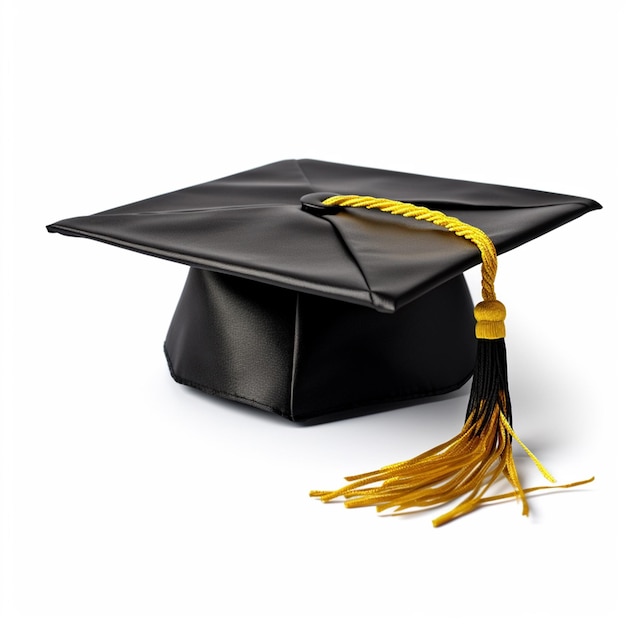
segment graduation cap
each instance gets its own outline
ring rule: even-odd
[[[504,307],[494,296],[497,256],[601,206],[593,200],[560,194],[402,173],[312,160],[287,160],[88,216],[66,219],[47,226],[49,232],[84,237],[191,266],[164,344],[171,375],[177,381],[210,393],[270,411],[297,422],[314,423],[393,408],[457,389],[474,375],[465,423],[459,436],[414,459],[356,477],[340,490],[310,492],[326,501],[343,495],[348,506],[376,505],[379,510],[432,506],[465,495],[463,502],[435,523],[444,523],[489,500],[515,496],[527,503],[513,463],[511,414],[504,343]],[[473,306],[462,272],[482,262],[483,302]],[[484,491],[503,473],[514,487],[512,493],[486,497]]]

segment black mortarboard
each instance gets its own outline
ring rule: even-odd
[[[287,160],[89,216],[63,220],[47,227],[50,232],[85,237],[189,265],[189,275],[164,344],[172,376],[180,383],[277,413],[295,421],[321,421],[389,408],[458,388],[474,373],[477,341],[474,336],[474,309],[462,272],[482,262],[480,247],[468,234],[441,223],[440,214],[484,234],[501,254],[601,206],[593,200],[566,195],[402,173],[309,160]],[[406,204],[426,207],[428,216],[409,213],[410,221],[384,212],[407,214]],[[508,391],[504,400],[495,391],[497,409],[510,414]],[[376,198],[389,198],[404,204],[381,204]]]

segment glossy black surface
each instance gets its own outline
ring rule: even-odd
[[[89,238],[192,266],[166,339],[165,350],[172,375],[178,381],[210,393],[268,410],[296,421],[323,421],[389,408],[460,387],[472,373],[475,351],[473,308],[462,273],[481,259],[474,245],[438,227],[410,219],[362,209],[329,209],[319,206],[325,194],[360,194],[407,201],[444,211],[484,230],[502,253],[601,206],[592,200],[536,191],[393,172],[308,160],[288,160],[89,216],[66,219],[47,227],[52,232]]]
[[[421,398],[451,391],[462,385],[473,372],[475,350],[473,305],[463,277],[458,276],[390,315],[362,306],[267,285],[258,282],[213,272],[191,269],[166,339],[165,350],[172,375],[177,381],[216,395],[267,410],[296,421],[326,421],[399,406]]]
[[[553,193],[407,174],[310,160],[292,160],[275,163],[233,176],[167,194],[94,215],[63,220],[47,227],[52,232],[87,237],[204,269],[210,269],[313,294],[359,303],[384,311],[392,311],[481,261],[474,245],[430,224],[360,209],[346,209],[334,215],[318,215],[302,210],[301,197],[314,192],[371,195],[413,202],[442,210],[487,231],[500,254],[601,206],[592,200]]]

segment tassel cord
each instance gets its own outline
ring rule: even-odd
[[[515,497],[522,502],[522,515],[527,515],[529,510],[526,494],[543,489],[573,487],[587,483],[594,479],[557,486],[523,488],[513,458],[512,441],[517,442],[547,480],[556,481],[513,430],[507,370],[504,321],[506,313],[505,307],[496,298],[494,284],[497,271],[497,256],[494,244],[482,230],[440,212],[403,202],[362,196],[334,196],[324,201],[325,205],[374,209],[408,218],[430,222],[472,242],[480,252],[482,261],[481,280],[483,301],[475,307],[477,347],[476,363],[464,425],[459,434],[447,441],[411,459],[386,466],[378,470],[347,477],[348,484],[333,491],[312,491],[310,495],[327,502],[343,496],[345,507],[375,506],[378,512],[394,509],[394,514],[400,514],[409,509],[434,507],[463,498],[453,509],[433,520],[433,526],[440,526],[471,512],[482,505]],[[511,485],[513,491],[487,497],[486,492],[503,476]]]

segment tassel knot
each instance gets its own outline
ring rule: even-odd
[[[475,334],[478,339],[499,339],[504,338],[506,334],[504,320],[506,316],[506,308],[499,300],[487,300],[477,304],[474,310],[474,316],[477,321]]]

